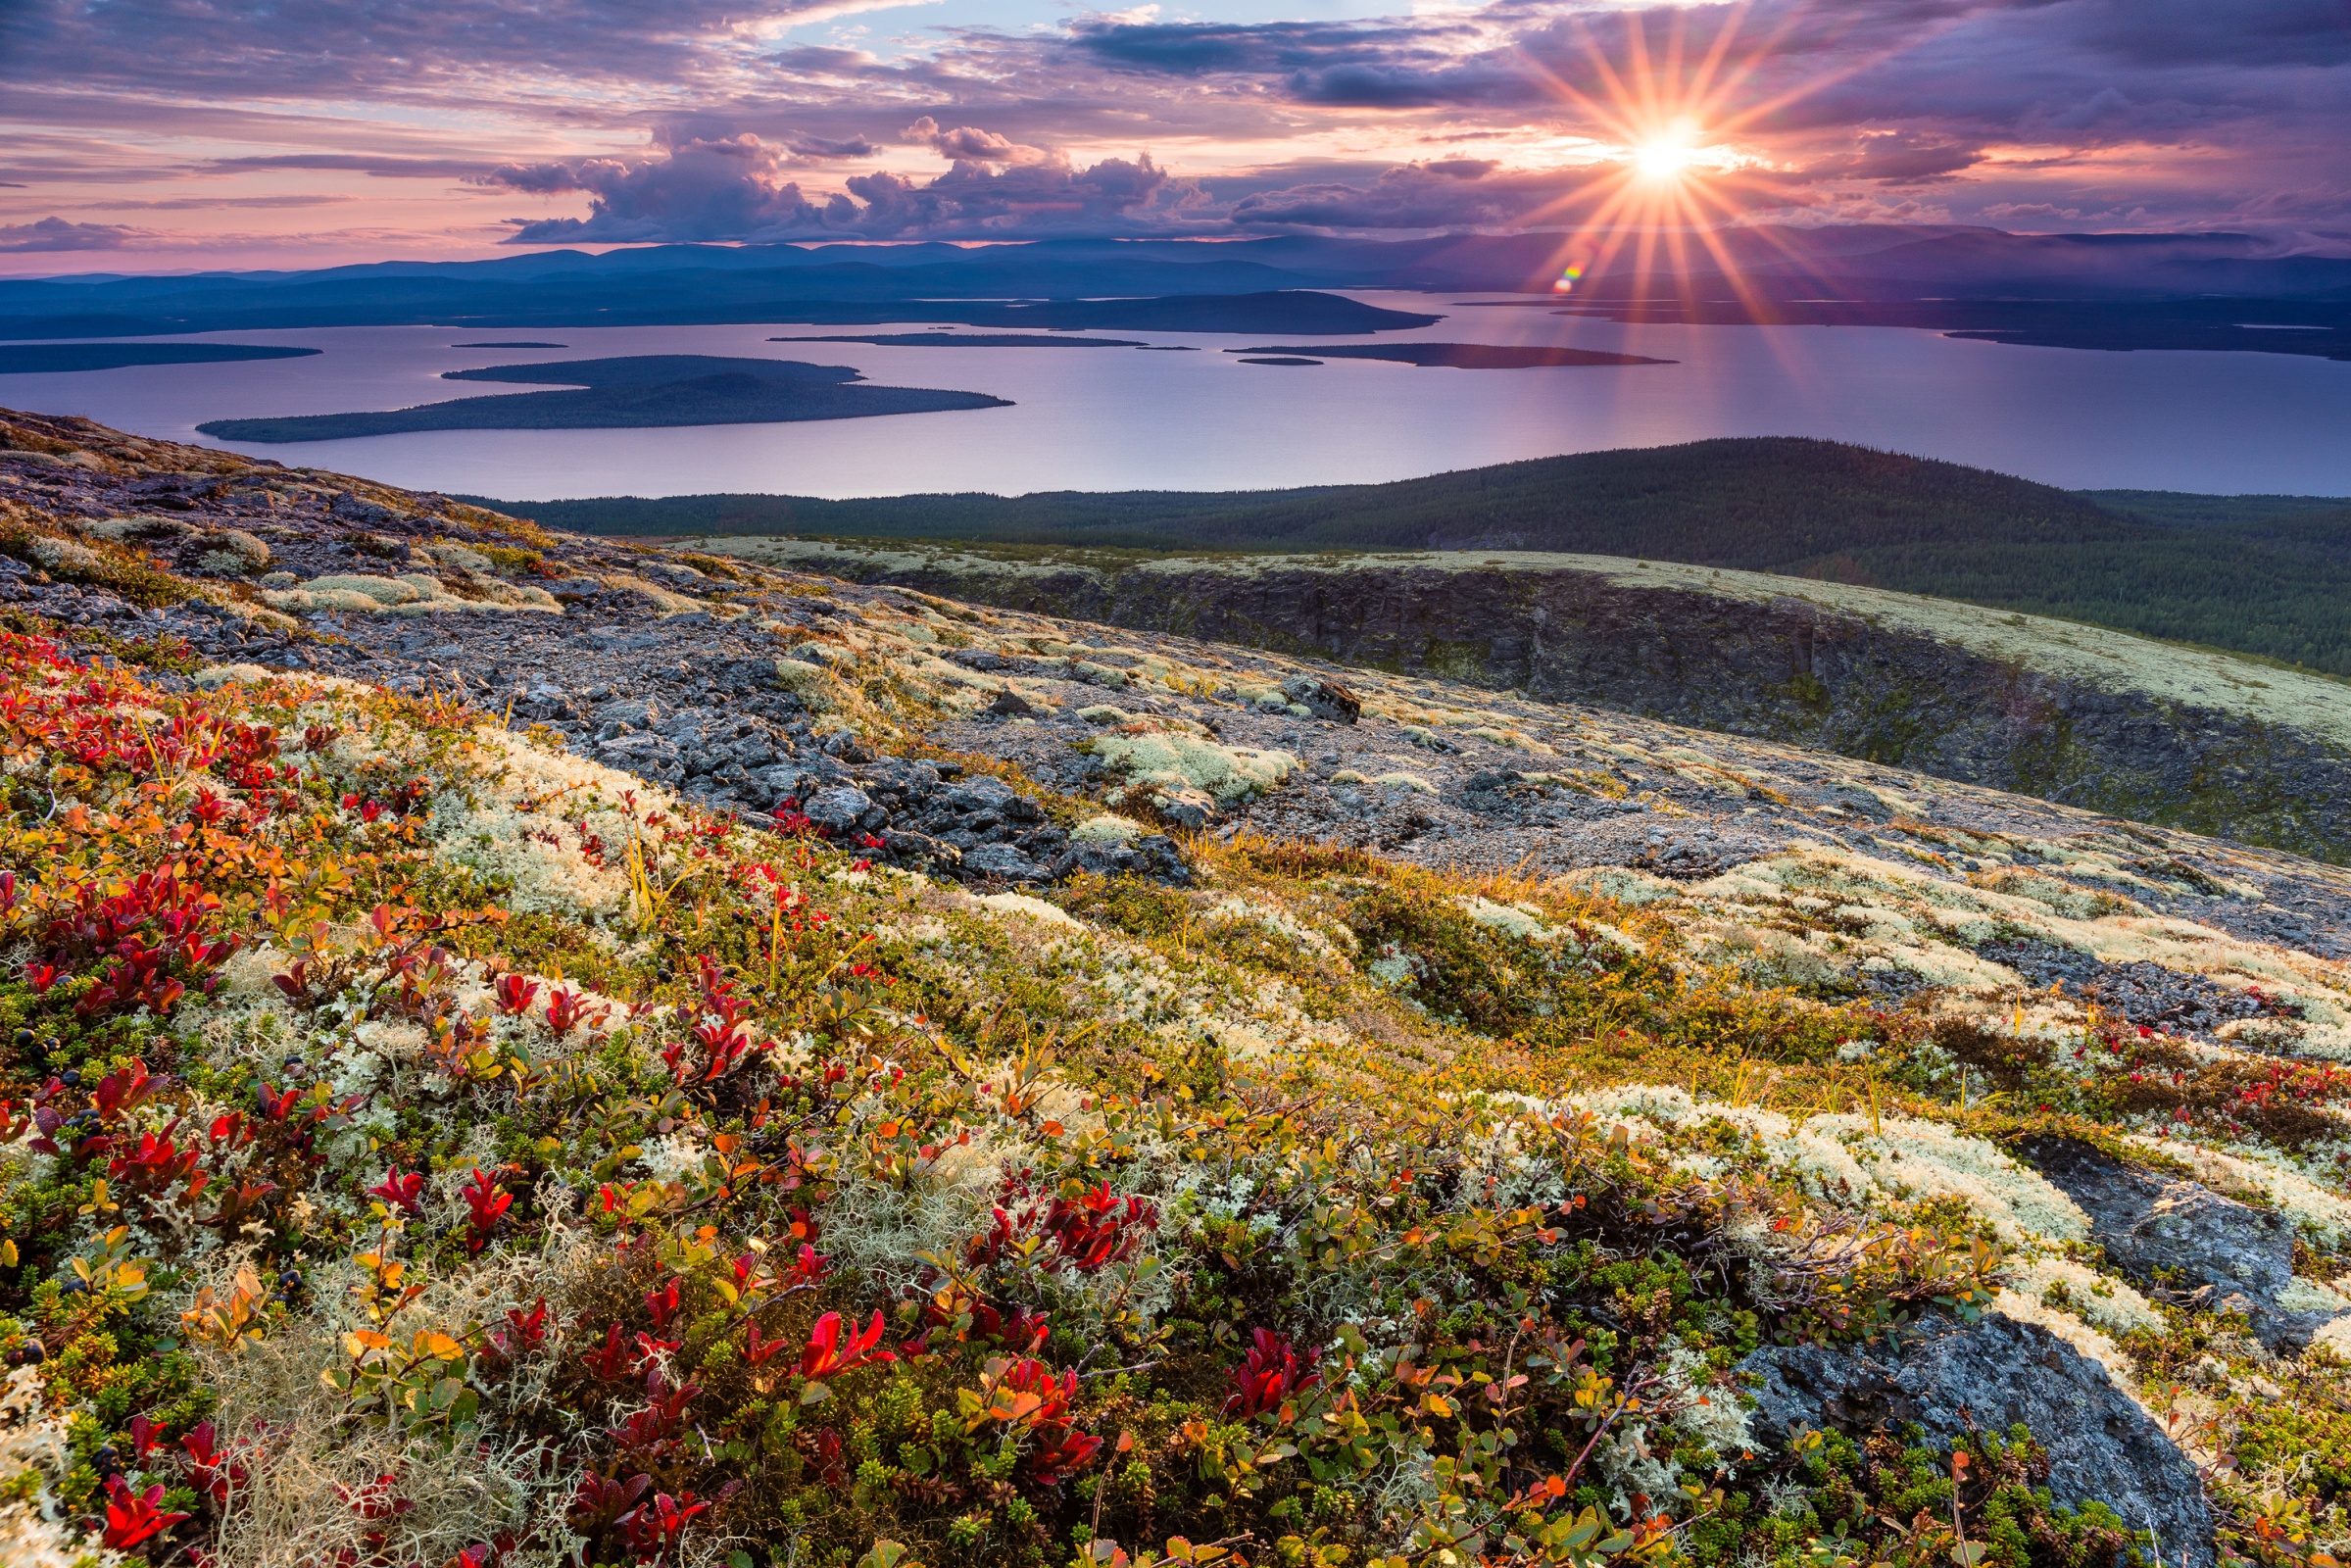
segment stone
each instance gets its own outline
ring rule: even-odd
[[[1300,674],[1288,677],[1281,686],[1283,693],[1291,702],[1303,707],[1316,718],[1338,723],[1354,724],[1359,720],[1362,709],[1361,701],[1347,688],[1329,678]]]
[[[1152,795],[1152,803],[1162,816],[1174,824],[1189,830],[1197,830],[1215,820],[1220,812],[1214,797],[1201,790],[1185,788],[1158,791]]]
[[[2203,1298],[2202,1305],[2246,1314],[2256,1338],[2275,1353],[2299,1353],[2336,1312],[2283,1309],[2278,1302],[2293,1282],[2293,1226],[2284,1216],[2231,1200],[2196,1183],[2163,1176],[2124,1162],[2080,1140],[2053,1137],[2026,1141],[2016,1152],[2082,1206],[2091,1221],[2091,1232],[2126,1274],[2148,1287],[2186,1285]]]
[[[1016,798],[1013,790],[1000,778],[983,774],[957,782],[942,794],[939,801],[943,808],[959,815],[986,812],[1002,814],[1006,804]]]
[[[593,710],[589,717],[599,724],[619,724],[635,729],[652,728],[662,716],[657,703],[650,699],[620,699],[604,703]]]
[[[961,857],[961,868],[967,874],[976,874],[1019,881],[1043,880],[1047,872],[1019,849],[1009,844],[996,843],[981,845],[964,852]]]
[[[2097,1500],[2117,1512],[2131,1528],[2154,1530],[2163,1561],[2180,1568],[2209,1568],[2215,1561],[2213,1522],[2196,1466],[2099,1364],[2039,1326],[1993,1315],[1973,1326],[1933,1316],[1875,1346],[1766,1347],[1745,1357],[1738,1370],[1761,1376],[1751,1424],[1759,1443],[1777,1450],[1793,1425],[1857,1432],[1913,1422],[1941,1442],[1972,1430],[2002,1432],[2021,1421],[2049,1453],[2048,1491],[2061,1503]]]
[[[1016,693],[1007,689],[1000,693],[983,710],[992,714],[1010,717],[1034,715],[1036,709]]]
[[[952,871],[958,865],[962,856],[956,848],[925,834],[904,829],[892,828],[881,835],[885,843],[885,853],[893,861],[919,866],[932,866]]]
[[[843,785],[817,790],[803,803],[802,810],[812,823],[829,835],[840,836],[858,829],[874,803],[860,790]]]

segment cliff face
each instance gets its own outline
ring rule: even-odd
[[[1791,579],[1563,557],[1452,556],[1168,561],[1123,565],[997,561],[979,555],[735,541],[746,554],[762,545],[843,577],[898,583],[1014,609],[1253,646],[1460,681],[1807,746],[2130,817],[2351,861],[2351,687],[2090,628],[1917,600],[1934,612],[1909,613],[1896,597]]]

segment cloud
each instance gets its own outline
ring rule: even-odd
[[[120,249],[138,237],[141,231],[117,225],[74,222],[53,216],[29,223],[0,224],[0,253],[67,252]]]
[[[359,173],[377,178],[474,178],[497,167],[494,160],[428,158],[391,155],[305,153],[233,157],[210,160],[204,167],[215,172],[294,170]]]
[[[1336,181],[1313,182],[1249,195],[1235,203],[1229,216],[1235,224],[1246,227],[1311,227],[1343,229],[1511,228],[1572,188],[1592,178],[1589,170],[1572,174],[1497,174],[1494,163],[1481,160],[1451,159],[1391,168],[1367,185]]]
[[[90,184],[220,180],[237,197],[412,180],[402,202],[442,203],[432,220],[480,237],[498,192],[584,198],[585,216],[528,215],[505,232],[520,243],[746,238],[925,237],[1496,228],[1573,220],[1591,178],[1583,163],[1685,104],[1742,172],[1701,178],[1723,212],[1858,220],[1937,213],[1959,222],[2021,219],[2173,227],[2254,225],[2283,236],[2336,227],[2351,175],[2351,0],[1461,0],[1356,20],[1164,21],[1148,6],[1044,25],[938,25],[868,51],[825,21],[867,0],[677,0],[650,9],[605,0],[0,0],[0,120],[13,139],[7,177]],[[1437,155],[1466,145],[1498,154],[1489,169]],[[156,149],[197,146],[218,156],[171,165]],[[600,151],[651,131],[643,154]]]
[[[86,204],[84,209],[113,210],[178,211],[232,209],[284,210],[339,205],[358,199],[340,193],[287,194],[250,196],[215,195],[144,200],[112,200]]]
[[[818,220],[818,209],[807,201],[798,184],[780,175],[789,152],[751,135],[682,140],[646,160],[586,159],[504,166],[482,176],[482,182],[544,196],[583,191],[592,198],[587,219],[555,219],[523,223],[512,238],[514,243],[740,240],[801,230]]]
[[[1003,164],[1014,166],[1047,165],[1053,163],[1053,155],[1035,147],[1014,143],[1000,134],[969,126],[944,131],[933,118],[925,115],[905,128],[904,137],[908,142],[926,146],[943,157],[958,163]]]
[[[1816,178],[1828,176],[1891,184],[1912,184],[1948,178],[1984,161],[1984,149],[1927,132],[1901,129],[1864,133],[1859,150],[1846,160],[1833,160],[1806,172]]]
[[[678,140],[642,160],[592,159],[504,166],[483,176],[484,182],[534,194],[585,193],[591,197],[590,216],[519,222],[509,243],[776,241],[814,238],[1027,237],[1042,233],[1107,233],[1152,210],[1170,211],[1191,195],[1190,186],[1171,191],[1168,176],[1148,158],[1107,160],[1076,170],[1059,156],[970,129],[944,132],[918,120],[908,138],[943,147],[972,146],[975,156],[957,158],[948,172],[923,182],[884,171],[849,176],[843,193],[812,199],[791,175],[789,151],[749,134]]]

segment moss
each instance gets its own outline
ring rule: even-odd
[[[0,518],[0,551],[47,571],[59,580],[107,589],[133,604],[152,610],[198,597],[196,588],[156,565],[148,556],[133,547],[103,539],[77,540],[40,529],[23,520]]]
[[[1427,673],[1442,678],[1476,684],[1486,681],[1492,651],[1483,643],[1431,639],[1421,646],[1418,663]]]

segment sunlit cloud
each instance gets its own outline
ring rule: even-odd
[[[502,244],[1015,235],[1555,230],[1611,267],[1661,266],[1727,225],[1887,220],[2262,229],[2282,244],[2332,243],[2351,179],[2351,34],[2331,0],[1755,0],[1672,5],[1627,0],[1412,0],[1388,17],[1245,21],[1140,6],[991,27],[895,0],[685,0],[656,8],[541,5],[540,0],[329,0],[294,11],[263,1],[26,0],[1,9],[0,223],[22,226],[86,211],[103,184],[130,211],[186,214],[184,228],[86,238],[119,251],[202,247],[204,211],[285,212],[287,251],[340,243],[293,217],[308,204],[349,213],[350,250],[403,233],[428,254],[482,254]],[[889,19],[872,33],[839,24],[865,12]]]

